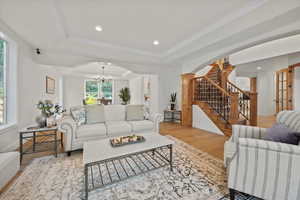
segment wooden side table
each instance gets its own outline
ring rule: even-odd
[[[180,124],[181,120],[181,111],[179,110],[164,110],[164,121],[167,122],[179,122]]]
[[[63,135],[61,132],[60,138],[57,137],[58,127],[54,126],[56,127],[46,128],[26,128],[19,131],[20,153],[20,163],[22,163],[23,155],[37,153],[46,151],[50,150],[48,148],[44,149],[42,149],[43,143],[44,145],[46,144],[53,143],[53,150],[55,154],[55,157],[57,157],[58,151],[58,144],[61,143],[62,148],[63,146]],[[26,149],[24,149],[24,141],[28,141],[29,140],[33,141],[32,142],[32,146]],[[37,138],[41,138],[39,137],[43,137],[47,138],[47,140],[37,141]]]

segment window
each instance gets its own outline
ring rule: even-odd
[[[111,101],[112,97],[112,82],[111,80],[103,82],[104,83],[92,80],[86,80],[85,83],[85,98],[88,99],[97,99],[99,98],[110,99]]]
[[[102,95],[105,99],[112,99],[112,81],[108,81],[103,83],[102,83],[101,87]]]
[[[0,37],[0,124],[5,124],[6,122],[6,72],[5,67],[6,69],[7,53],[7,44],[5,40],[2,40]]]
[[[86,81],[85,88],[85,98],[98,98],[99,90],[99,89],[97,81]]]

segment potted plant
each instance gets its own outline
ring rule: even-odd
[[[170,100],[171,110],[175,110],[176,102],[176,92],[172,93],[171,93],[170,97],[172,98]]]
[[[119,97],[120,97],[123,103],[121,104],[125,105],[129,103],[128,102],[130,101],[130,91],[128,87],[124,87],[126,88],[122,88],[120,91]]]

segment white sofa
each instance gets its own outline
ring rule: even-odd
[[[131,134],[146,133],[159,133],[159,124],[163,119],[162,114],[152,114],[148,120],[130,121],[126,121],[126,106],[122,105],[105,105],[104,110],[105,122],[103,123],[88,124],[78,125],[70,115],[64,117],[61,121],[59,125],[59,130],[64,133],[64,150],[70,155],[71,151],[82,149],[84,142],[91,140],[95,140]]]
[[[20,156],[19,152],[7,152],[5,153],[0,153],[0,190],[16,175],[20,168]]]

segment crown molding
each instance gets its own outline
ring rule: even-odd
[[[154,53],[136,48],[127,47],[110,43],[96,41],[83,37],[78,37],[71,34],[68,30],[65,19],[63,13],[59,4],[59,0],[52,0],[55,12],[54,13],[56,17],[56,21],[58,25],[61,29],[64,36],[67,41],[72,42],[78,42],[82,44],[87,44],[91,45],[95,47],[105,48],[109,48],[118,51],[125,52],[136,55],[149,57],[157,60],[163,63],[169,63],[173,61],[176,57],[180,56],[184,56],[192,52],[193,50],[187,51],[189,50],[181,50],[189,45],[193,45],[193,41],[194,42],[202,37],[236,19],[246,14],[270,0],[253,0],[246,6],[238,12],[233,12],[229,15],[223,18],[218,22],[209,26],[205,29],[189,38],[179,43],[162,53]]]

